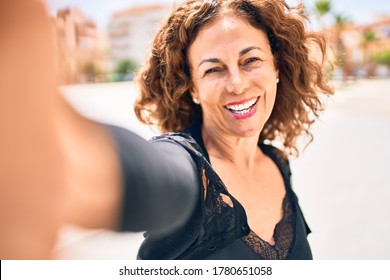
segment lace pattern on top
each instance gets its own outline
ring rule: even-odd
[[[291,204],[288,194],[285,195],[283,202],[283,217],[275,227],[273,236],[274,238],[275,244],[273,245],[259,237],[258,235],[251,230],[248,235],[242,237],[242,241],[248,246],[256,253],[260,255],[264,258],[268,260],[284,260],[286,259],[294,241],[295,235],[295,230],[294,232],[295,225],[294,210]]]
[[[202,230],[201,228],[196,239],[184,253],[177,257],[180,259],[201,259],[212,253],[215,250],[223,247],[248,234],[249,230],[246,218],[245,211],[242,206],[226,189],[222,181],[213,169],[210,164],[200,151],[202,150],[195,141],[186,134],[170,133],[163,136],[154,137],[153,140],[157,141],[161,140],[165,141],[169,140],[179,144],[187,150],[194,157],[199,169],[199,175],[201,178],[202,190],[201,194],[204,199],[202,202],[204,211]]]
[[[193,138],[185,134],[179,133],[169,133],[164,135],[153,138],[154,141],[170,141],[179,144],[189,152],[193,157],[198,166],[201,180],[201,202],[202,206],[201,208],[203,219],[202,226],[196,238],[188,248],[179,255],[174,258],[179,259],[203,259],[215,251],[223,248],[240,238],[255,252],[267,259],[285,259],[294,240],[294,226],[295,222],[290,199],[283,199],[283,217],[276,227],[274,233],[275,247],[262,240],[253,232],[251,232],[247,222],[245,210],[239,202],[229,193],[221,180],[202,153],[200,147]]]

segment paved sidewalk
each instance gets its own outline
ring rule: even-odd
[[[309,224],[313,232],[309,238],[315,259],[390,259],[390,221],[387,217],[390,213],[390,182],[387,176],[390,172],[390,80],[383,80],[373,81],[360,81],[345,87],[339,87],[335,97],[329,102],[327,111],[323,115],[320,122],[316,124],[314,131],[314,141],[306,150],[300,158],[292,161],[293,179],[294,186]]]
[[[327,101],[328,107],[319,121],[313,128],[314,140],[301,155],[298,159],[291,160],[294,188],[297,193],[306,218],[313,232],[309,237],[315,259],[390,259],[390,223],[388,217],[390,213],[390,182],[386,176],[390,171],[390,80],[365,80],[338,87],[337,93],[332,99]],[[137,94],[131,83],[109,84],[67,87],[63,89],[66,96],[78,111],[87,116],[97,120],[119,125],[132,130],[147,138],[157,134],[136,120],[131,106]],[[65,228],[58,244],[58,257],[66,259],[134,259],[143,236],[139,233],[123,234],[101,231],[88,231],[83,229]]]

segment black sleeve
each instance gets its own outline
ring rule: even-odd
[[[152,143],[148,142],[136,134],[121,128],[113,126],[108,126],[111,133],[116,142],[122,170],[122,176],[124,191],[121,225],[120,231],[168,230],[185,222],[192,212],[197,199],[199,185],[196,165],[188,152],[181,146],[166,142]]]

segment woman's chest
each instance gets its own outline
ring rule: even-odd
[[[283,210],[282,206],[286,191],[283,179],[276,165],[270,163],[262,166],[250,172],[245,172],[233,166],[215,164],[215,169],[225,186],[227,190],[244,208],[248,224],[252,231],[263,239],[271,244],[274,242],[273,237],[275,226],[283,217]],[[231,200],[226,196],[222,196],[222,200],[232,208]]]

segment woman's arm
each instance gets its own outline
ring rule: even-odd
[[[27,258],[48,258],[56,237],[56,233],[62,219],[61,206],[65,195],[64,172],[65,163],[62,150],[56,130],[54,107],[55,100],[54,95],[56,85],[54,39],[51,27],[42,3],[35,1],[14,0],[16,1],[0,1],[0,36],[1,40],[0,49],[0,128],[1,132],[0,145],[0,259]]]
[[[115,137],[121,162],[123,172],[122,179],[126,187],[123,197],[124,201],[123,205],[121,225],[121,230],[129,230],[134,231],[145,230],[167,230],[181,224],[190,215],[200,191],[199,187],[197,166],[187,151],[179,145],[167,142],[160,142],[150,143],[145,141],[133,133],[117,127],[110,127],[111,132]],[[132,139],[131,143],[128,139]]]
[[[57,73],[54,26],[41,0],[0,1],[0,105],[0,127],[2,136],[0,140],[0,258],[49,258],[59,225],[69,222],[88,227],[127,230],[145,230],[175,226],[187,217],[196,199],[195,170],[189,155],[182,153],[181,160],[173,160],[174,155],[152,145],[135,134],[94,122],[83,117],[67,104],[57,90]]]

